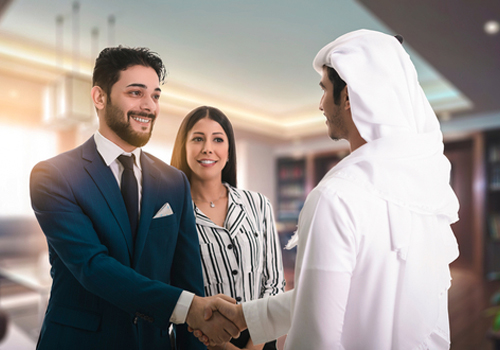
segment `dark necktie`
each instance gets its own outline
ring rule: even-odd
[[[138,207],[139,203],[138,196],[138,186],[136,178],[134,174],[133,166],[134,164],[135,157],[132,153],[132,156],[120,155],[118,159],[124,167],[121,179],[121,191],[125,204],[129,219],[131,230],[132,235],[132,239],[135,240],[136,233],[137,229],[138,217]]]

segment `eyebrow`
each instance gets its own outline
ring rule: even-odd
[[[141,87],[139,88],[147,89],[147,86],[144,84],[137,83],[133,83],[126,86],[129,87]],[[161,92],[161,89],[158,87],[154,90],[157,91]]]
[[[214,135],[220,135],[218,134],[223,135],[225,134],[222,132],[215,132],[211,134]],[[194,131],[193,134],[199,134],[204,135],[204,133],[200,131]]]

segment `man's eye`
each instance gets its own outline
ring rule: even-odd
[[[160,99],[160,95],[155,95],[152,97],[156,100],[159,100]]]
[[[130,91],[130,94],[134,96],[138,96],[142,93],[139,91]]]

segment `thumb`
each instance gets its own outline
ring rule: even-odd
[[[213,311],[212,309],[210,304],[208,304],[205,306],[204,313],[204,319],[205,321],[209,320],[212,316],[214,311],[218,309],[215,308]]]
[[[235,316],[234,303],[233,304],[231,299],[228,303],[228,301],[221,299],[216,299],[214,302],[214,306],[216,310],[227,318],[231,320],[233,320]]]
[[[234,312],[229,306],[235,305],[231,302],[235,299],[229,298],[230,299],[217,297],[212,299],[205,305],[204,314],[204,319],[205,321],[209,320],[212,316],[214,311],[219,311],[219,313],[223,314],[226,318],[230,318],[234,317]]]

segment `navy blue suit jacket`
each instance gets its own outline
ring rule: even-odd
[[[30,185],[32,205],[40,225],[47,239],[53,280],[51,295],[39,339],[38,349],[170,349],[168,333],[169,319],[183,289],[203,296],[203,282],[198,241],[193,212],[189,184],[184,174],[150,155],[142,152],[141,163],[143,176],[141,214],[135,245],[133,243],[126,209],[116,179],[99,154],[93,137],[80,147],[37,164],[32,171]],[[204,349],[203,345],[187,331],[186,326],[177,326],[177,349]],[[173,211],[173,215],[152,219],[158,210],[168,201]]]

